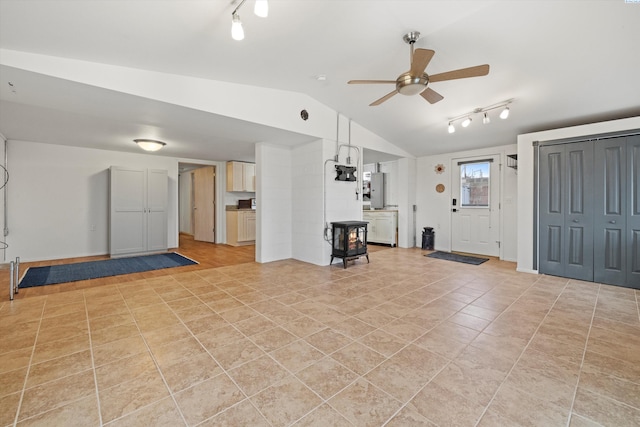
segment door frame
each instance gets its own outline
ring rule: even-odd
[[[482,155],[478,155],[461,157],[454,157],[450,159],[450,180],[449,185],[451,189],[449,193],[449,230],[450,250],[453,251],[454,243],[454,233],[453,229],[454,219],[454,215],[452,203],[454,188],[459,182],[459,162],[468,162],[481,161],[490,158],[496,158],[498,167],[497,186],[492,173],[491,180],[491,187],[498,188],[498,212],[497,216],[498,220],[498,236],[499,246],[498,255],[499,259],[503,259],[504,250],[503,239],[504,232],[503,211],[502,207],[504,195],[504,177],[505,153],[499,152],[495,152]]]

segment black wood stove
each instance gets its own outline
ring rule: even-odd
[[[354,260],[362,256],[366,256],[368,263],[369,259],[367,249],[367,222],[359,221],[343,221],[339,222],[332,222],[332,247],[331,264],[335,258],[342,258],[345,270],[347,266],[347,261]]]

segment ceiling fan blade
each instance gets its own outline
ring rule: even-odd
[[[481,76],[486,76],[489,72],[489,65],[487,64],[482,65],[446,72],[433,75],[429,76],[429,83],[458,79]]]
[[[394,80],[351,80],[346,83],[350,84],[394,84],[397,82]]]
[[[421,76],[424,72],[427,66],[431,60],[435,53],[435,51],[427,49],[423,49],[419,48],[414,51],[410,72],[411,76]]]
[[[419,94],[431,104],[435,104],[443,99],[443,96],[436,92],[430,88],[427,88]]]
[[[370,104],[369,106],[375,106],[379,105],[384,102],[391,98],[393,96],[397,94],[398,92],[396,89],[388,94]]]

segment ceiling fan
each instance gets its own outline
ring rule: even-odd
[[[350,80],[347,84],[396,84],[396,89],[379,99],[370,104],[370,106],[376,106],[386,101],[398,93],[405,95],[415,95],[419,93],[425,100],[432,104],[436,103],[442,100],[443,96],[428,87],[429,83],[480,76],[486,76],[489,72],[489,65],[487,64],[431,75],[424,72],[436,51],[419,48],[414,50],[414,43],[418,40],[420,33],[416,31],[407,33],[403,36],[403,40],[410,45],[411,70],[402,74],[395,80]]]

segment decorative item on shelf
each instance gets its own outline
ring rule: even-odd
[[[470,126],[472,122],[472,116],[478,114],[482,114],[482,124],[489,124],[491,121],[488,112],[498,109],[502,109],[499,115],[500,119],[504,119],[508,118],[510,110],[509,111],[509,106],[514,100],[513,98],[508,100],[485,107],[477,108],[470,112],[465,113],[455,117],[448,119],[448,133],[454,133],[455,129],[454,122],[461,120],[461,126],[465,128]]]
[[[445,170],[445,166],[442,164],[437,164],[434,169],[436,174],[442,174]]]
[[[441,184],[437,184],[435,188],[437,193],[443,193],[445,189],[445,187],[444,185],[440,183]]]

